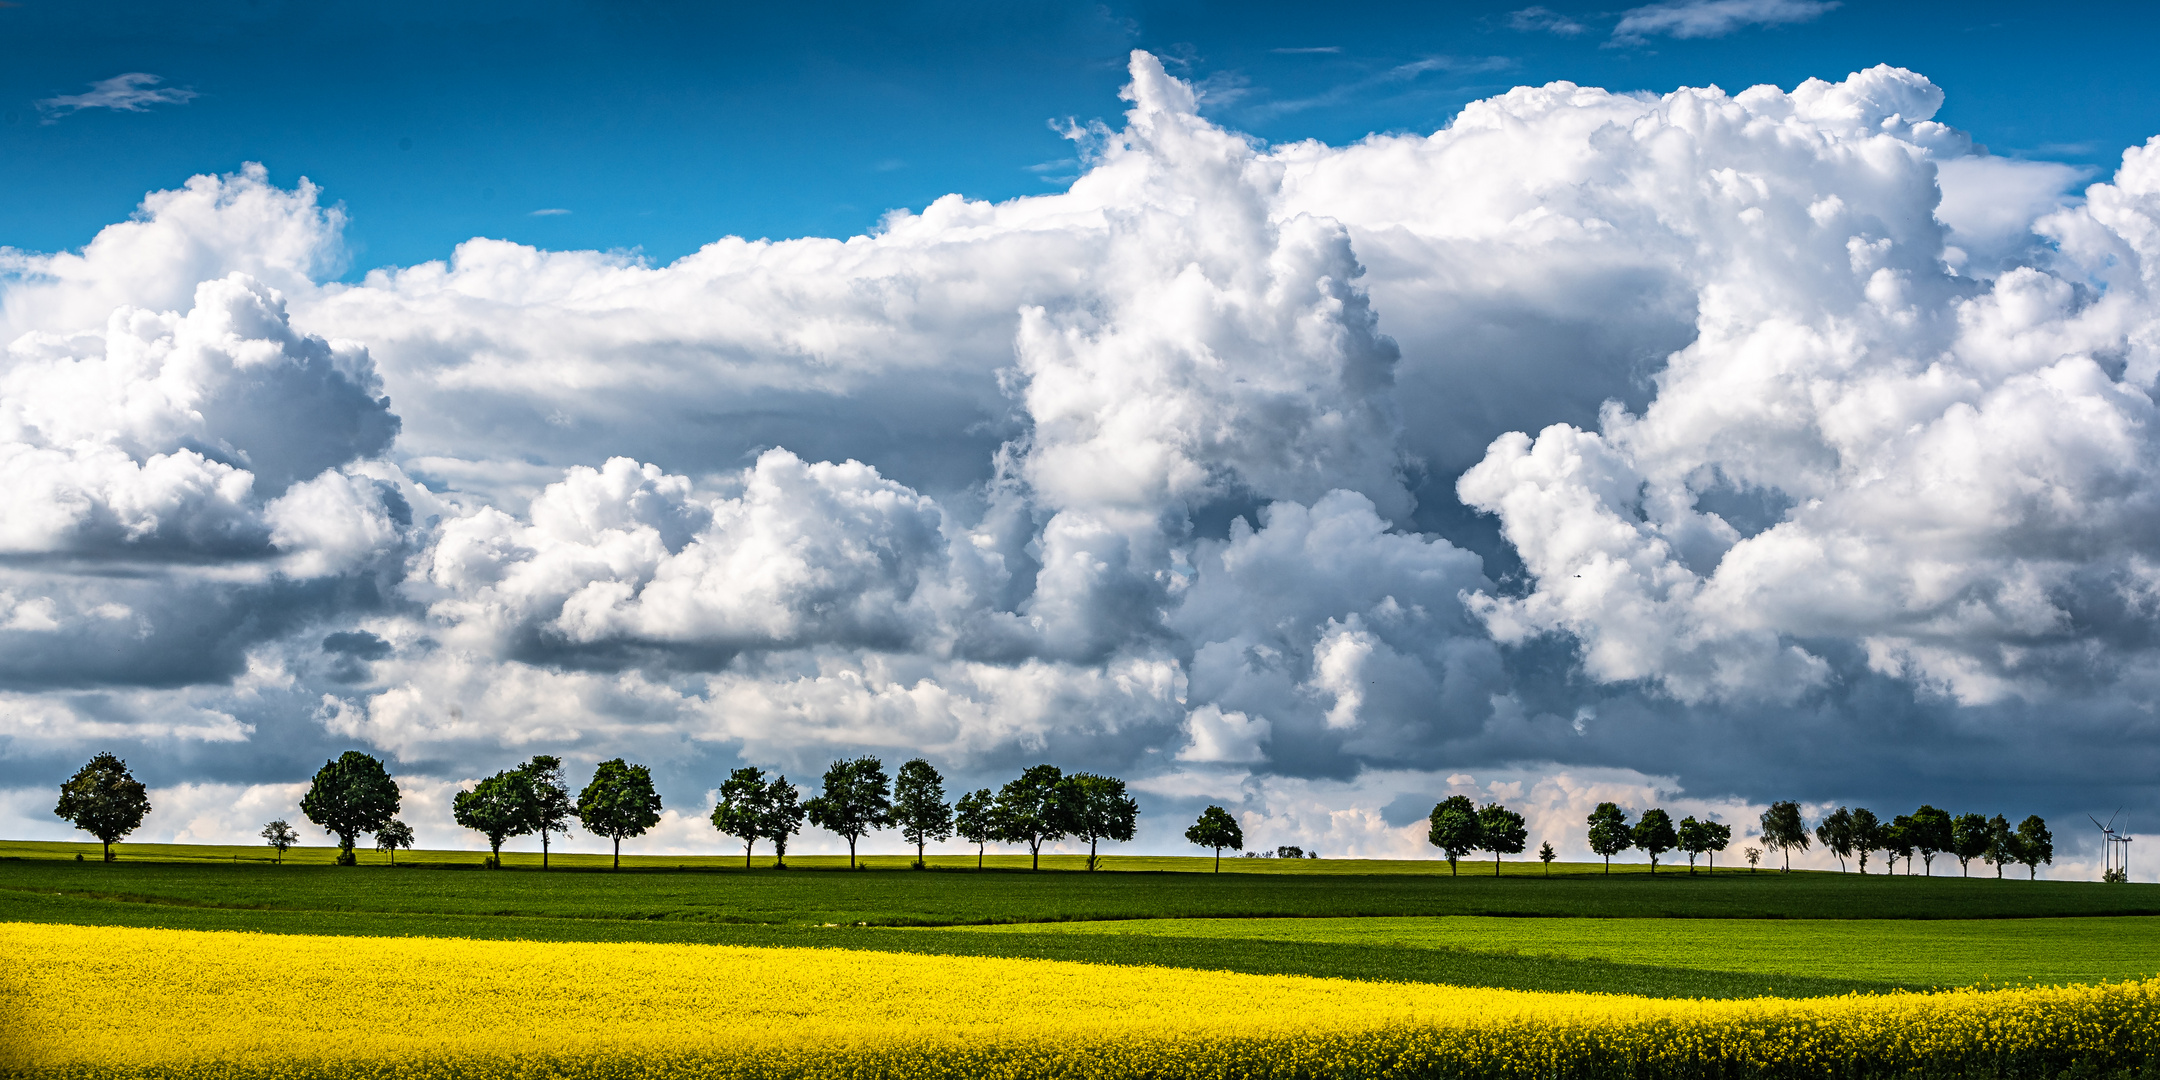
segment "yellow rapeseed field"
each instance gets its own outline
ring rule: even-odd
[[[0,1075],[47,1078],[149,1077],[214,1080],[312,1076],[380,1080],[576,1077],[669,1080],[763,1076],[918,1077],[1231,1077],[2053,1075],[2071,1064],[2113,1069],[2143,1065],[2160,1045],[2160,983],[1794,1000],[1688,1001],[1456,988],[1011,959],[712,946],[317,937],[0,923]]]

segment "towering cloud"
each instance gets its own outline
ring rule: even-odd
[[[1041,756],[1133,776],[1164,820],[1204,798],[1236,804],[1254,834],[1344,851],[1410,852],[1432,798],[1457,791],[1520,801],[1559,848],[1588,802],[1658,799],[1738,816],[1767,797],[1949,801],[2017,775],[2033,810],[2066,806],[2070,743],[2145,725],[2158,573],[2153,433],[2160,148],[2131,149],[2116,177],[2073,198],[2061,168],[1994,159],[1931,118],[1943,95],[1918,74],[1885,67],[1799,87],[1626,96],[1559,83],[1476,102],[1439,133],[1269,147],[1208,122],[1189,87],[1135,53],[1124,124],[1075,129],[1087,167],[1067,192],[991,205],[950,196],[849,240],[718,241],[671,265],[471,239],[450,259],[338,283],[340,216],[251,168],[156,195],[77,254],[0,253],[7,356],[1,375],[0,784],[30,786],[91,744],[161,746],[159,784],[288,783],[317,755],[357,741],[438,786],[543,747],[582,762],[627,752],[657,762],[672,805],[695,804],[738,759],[803,772],[842,752],[927,753],[969,785]],[[694,805],[654,843],[700,844]]]

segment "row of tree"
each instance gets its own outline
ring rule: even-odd
[[[1999,879],[2005,865],[2024,864],[2034,880],[2040,863],[2052,864],[2052,836],[2043,817],[2031,814],[2014,828],[2003,815],[1962,814],[1954,816],[1928,804],[1885,821],[1869,809],[1839,807],[1823,817],[1810,834],[1796,801],[1775,802],[1760,818],[1764,846],[1783,855],[1788,872],[1792,850],[1806,851],[1816,841],[1837,858],[1842,871],[1848,858],[1857,858],[1858,870],[1865,875],[1869,854],[1882,851],[1891,874],[1898,860],[1905,860],[1908,876],[1915,856],[1922,862],[1925,875],[1931,876],[1933,858],[1942,853],[1955,857],[1967,877],[1974,859],[1993,866]]]
[[[1713,871],[1715,854],[1726,849],[1731,839],[1731,826],[1711,820],[1701,820],[1689,815],[1676,824],[1665,810],[1658,808],[1647,809],[1640,819],[1630,825],[1624,811],[1612,802],[1602,802],[1587,817],[1588,839],[1593,852],[1603,857],[1608,874],[1611,857],[1631,848],[1640,850],[1651,857],[1651,872],[1655,873],[1659,858],[1664,852],[1678,850],[1688,856],[1690,874],[1694,873],[1697,857],[1707,857],[1708,868]]]
[[[919,758],[906,761],[890,783],[879,758],[865,757],[834,762],[822,779],[823,793],[805,802],[783,774],[768,779],[761,768],[735,769],[721,788],[711,821],[718,830],[743,842],[747,867],[759,839],[773,844],[777,863],[783,863],[787,841],[805,821],[847,839],[852,867],[858,841],[870,831],[895,827],[917,851],[916,867],[922,867],[926,845],[958,837],[978,846],[978,865],[989,842],[1025,844],[1036,868],[1043,845],[1070,837],[1088,843],[1087,869],[1098,867],[1100,842],[1129,842],[1136,833],[1138,808],[1121,779],[1081,772],[1068,774],[1048,763],[1031,767],[993,793],[985,787],[947,803],[942,777],[932,764]]]
[[[822,792],[806,801],[787,777],[748,767],[734,770],[722,786],[711,820],[718,831],[743,842],[747,867],[759,839],[772,844],[777,866],[805,821],[845,838],[854,867],[858,842],[869,832],[896,827],[922,860],[927,844],[959,837],[978,846],[978,866],[988,842],[1026,844],[1035,868],[1043,845],[1071,837],[1088,843],[1087,868],[1097,868],[1101,841],[1126,842],[1135,836],[1138,808],[1121,779],[1036,765],[993,792],[985,787],[947,803],[942,775],[923,758],[908,760],[890,780],[879,758],[865,757],[833,762],[822,778]],[[1951,814],[1928,805],[1884,821],[1869,809],[1838,807],[1809,830],[1796,801],[1774,802],[1760,818],[1762,844],[1785,858],[1818,842],[1844,865],[1852,857],[1864,875],[1870,853],[1882,852],[1893,874],[1897,860],[1920,860],[1930,876],[1935,855],[1952,854],[1967,876],[1973,859],[1993,865],[1999,878],[2005,865],[2052,864],[2052,837],[2043,818],[2032,814],[2013,829],[2002,815]],[[559,757],[539,755],[459,792],[453,799],[453,818],[487,838],[493,863],[506,839],[538,835],[546,869],[552,840],[577,825],[612,841],[618,868],[621,840],[641,835],[660,821],[662,805],[647,768],[618,758],[603,762],[573,802]],[[303,814],[339,840],[339,864],[352,865],[358,836],[372,833],[377,849],[391,854],[414,843],[412,829],[396,818],[403,796],[381,761],[356,749],[324,764],[300,803]],[[1649,855],[1653,874],[1666,851],[1682,851],[1693,874],[1697,858],[1727,849],[1731,826],[1690,816],[1675,823],[1663,808],[1651,808],[1633,823],[1617,804],[1603,801],[1587,817],[1589,846],[1610,867],[1611,856],[1634,848]],[[112,753],[100,753],[62,785],[56,815],[100,839],[109,862],[112,844],[138,827],[151,808],[146,789]],[[1480,807],[1459,794],[1436,804],[1429,817],[1428,841],[1444,853],[1454,874],[1461,858],[1478,851],[1493,853],[1497,877],[1501,856],[1523,852],[1528,836],[1525,816],[1495,802]],[[1210,804],[1184,833],[1189,842],[1214,850],[1218,873],[1222,850],[1243,850],[1242,828],[1225,809]],[[280,856],[299,842],[288,821],[267,823],[261,834]],[[1549,866],[1556,856],[1548,841],[1537,854]]]

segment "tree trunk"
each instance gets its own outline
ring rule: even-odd
[[[549,866],[549,861],[550,839],[547,831],[543,830],[541,835],[543,840],[543,871],[547,870]]]
[[[918,849],[917,869],[926,869],[924,852],[927,844],[919,841]]]
[[[1097,854],[1097,839],[1090,837],[1090,851],[1087,863],[1087,870],[1091,872],[1097,868],[1098,857]]]
[[[754,845],[754,834],[750,839],[746,841],[745,858],[745,867],[746,871],[751,869],[752,861],[752,849]]]
[[[1039,870],[1039,858],[1040,840],[1034,840],[1030,842],[1031,850],[1031,871]]]
[[[619,870],[620,860],[620,836],[613,838],[614,851],[613,862],[613,869]]]
[[[1220,870],[1221,847],[1215,847],[1215,857],[1214,872],[1219,874]]]
[[[852,871],[856,866],[856,837],[849,837],[850,849],[850,867]]]
[[[986,849],[986,843],[978,845],[978,870],[983,869],[984,859],[984,853]]]
[[[110,841],[102,841],[103,845],[103,854],[101,862],[109,862],[113,861]]]
[[[1495,852],[1495,877],[1497,878],[1501,875],[1500,858],[1500,853]]]

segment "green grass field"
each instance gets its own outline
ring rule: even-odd
[[[353,935],[692,942],[1008,956],[1467,985],[1705,997],[1792,996],[2003,982],[2076,982],[2150,975],[2160,966],[2160,885],[1734,871],[1604,874],[1601,867],[1506,864],[1506,874],[1447,876],[1445,863],[1332,860],[1225,860],[1219,875],[1204,858],[1121,858],[1099,873],[1079,872],[1076,859],[1047,859],[1041,873],[1008,855],[977,871],[972,858],[933,858],[931,871],[909,870],[906,858],[876,857],[850,872],[844,859],[797,857],[786,871],[743,868],[739,858],[629,859],[615,872],[601,856],[561,856],[543,873],[535,856],[486,872],[471,852],[402,853],[395,869],[370,852],[356,869],[329,866],[329,849],[296,849],[282,867],[261,861],[261,849],[128,845],[117,863],[96,862],[96,845],[0,843],[0,921]]]

